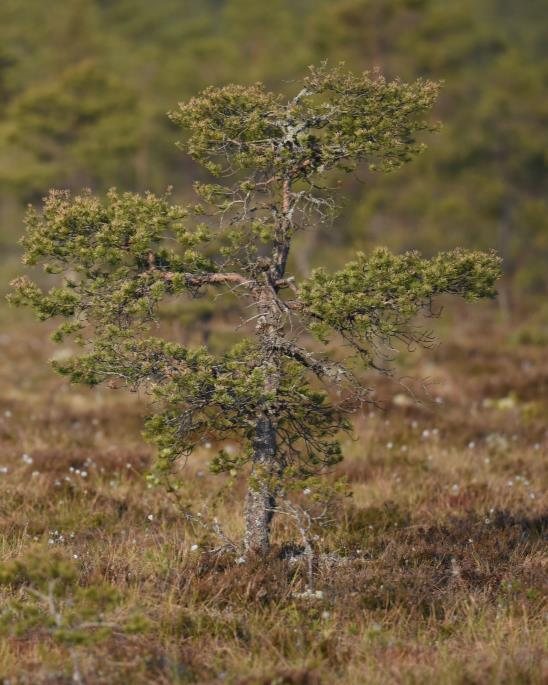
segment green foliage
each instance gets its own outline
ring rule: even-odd
[[[186,213],[183,208],[170,204],[168,196],[158,197],[148,192],[145,196],[128,193],[120,194],[111,189],[103,203],[88,192],[72,198],[68,191],[52,191],[45,200],[43,214],[30,209],[27,215],[27,235],[23,241],[26,263],[33,265],[41,261],[46,272],[67,274],[61,287],[55,287],[45,294],[25,279],[18,280],[13,301],[31,305],[41,319],[61,315],[70,318],[69,328],[61,328],[57,338],[62,338],[65,333],[91,325],[102,330],[111,325],[123,329],[149,321],[153,316],[159,302],[168,294],[176,293],[189,286],[182,276],[186,269],[210,268],[210,261],[196,252],[194,248],[207,238],[201,231],[191,233],[185,230],[182,222]]]
[[[353,170],[363,159],[386,170],[400,166],[421,149],[415,142],[416,132],[432,129],[432,124],[420,117],[430,110],[437,96],[438,86],[431,82],[419,80],[410,85],[396,81],[388,82],[378,73],[351,74],[341,65],[331,69],[325,64],[318,68],[311,67],[309,75],[302,81],[302,91],[287,105],[282,98],[266,91],[262,84],[246,87],[233,85],[220,88],[209,88],[198,97],[180,105],[178,110],[170,115],[172,120],[191,132],[188,141],[183,147],[195,159],[203,163],[209,171],[219,174],[241,169],[269,170],[295,181],[304,180],[333,169]],[[251,181],[247,189],[255,187]]]
[[[470,252],[460,249],[441,254],[429,261],[415,252],[395,256],[386,249],[377,249],[370,256],[359,252],[357,259],[331,275],[324,269],[318,269],[301,285],[301,300],[311,320],[314,332],[326,342],[331,328],[356,347],[363,357],[371,362],[380,345],[391,348],[395,339],[408,344],[426,342],[429,334],[416,326],[415,317],[420,313],[433,314],[433,298],[445,294],[458,295],[468,300],[495,296],[494,285],[500,274],[500,259],[493,253]]]
[[[119,167],[131,165],[131,159],[138,144],[139,128],[136,96],[133,90],[102,70],[92,62],[86,61],[64,71],[55,82],[38,85],[21,94],[11,102],[6,114],[5,133],[8,150],[15,148],[21,156],[20,163],[5,174],[5,180],[20,186],[27,195],[52,183],[71,185],[101,181],[108,184],[116,179],[131,182],[132,174],[120,175]]]
[[[93,644],[108,637],[113,630],[133,632],[142,621],[136,616],[118,623],[105,618],[115,612],[121,601],[120,591],[105,583],[81,586],[78,579],[79,575],[74,562],[63,553],[36,548],[17,558],[0,564],[0,587],[11,591],[13,597],[7,600],[0,611],[0,633],[25,637],[37,632],[47,632],[57,642],[70,646]]]
[[[42,550],[35,549],[23,557],[4,562],[0,568],[0,584],[18,587],[30,584],[42,590],[47,588],[51,581],[55,581],[57,594],[75,583],[77,578],[75,565],[64,555],[56,552],[46,553]]]

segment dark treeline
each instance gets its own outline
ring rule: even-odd
[[[319,236],[316,255],[327,249],[334,264],[345,258],[350,248],[384,244],[396,249],[418,248],[427,253],[456,246],[497,249],[506,260],[503,304],[548,290],[548,202],[546,198],[548,158],[548,71],[545,3],[541,0],[459,0],[270,0],[266,4],[252,0],[84,0],[4,0],[0,5],[0,245],[6,274],[13,274],[22,209],[27,202],[37,202],[50,186],[78,189],[86,185],[100,192],[110,187],[160,191],[173,184],[176,196],[189,197],[189,179],[197,173],[174,145],[178,135],[164,113],[209,84],[262,82],[292,92],[292,79],[311,63],[344,61],[352,69],[380,69],[388,76],[409,80],[421,76],[446,82],[436,114],[445,124],[419,162],[389,175],[366,174],[348,180],[348,201],[332,232]],[[303,244],[295,257],[303,271],[310,267],[309,250]]]

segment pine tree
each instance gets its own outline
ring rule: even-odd
[[[397,169],[422,150],[416,134],[434,128],[428,119],[439,85],[422,79],[410,84],[385,80],[378,72],[357,75],[324,65],[310,69],[297,94],[289,102],[258,84],[207,89],[169,115],[187,133],[180,147],[218,179],[215,183],[195,183],[199,204],[188,208],[172,204],[168,196],[109,192],[105,201],[85,193],[51,192],[41,212],[30,209],[24,241],[27,264],[41,264],[61,281],[46,291],[24,277],[16,281],[12,301],[32,306],[41,319],[66,318],[55,334],[57,341],[71,335],[83,347],[82,354],[55,366],[74,382],[145,388],[162,408],[147,421],[146,432],[158,448],[157,473],[169,473],[177,459],[190,454],[204,440],[238,439],[242,450],[235,456],[221,451],[211,467],[218,472],[249,468],[245,539],[246,550],[265,551],[269,549],[271,520],[278,496],[319,482],[318,475],[342,459],[338,433],[350,427],[347,411],[368,398],[360,380],[359,366],[383,370],[388,358],[382,353],[400,343],[425,343],[429,335],[417,324],[417,314],[430,313],[434,296],[451,293],[470,300],[493,296],[500,263],[495,254],[456,250],[428,260],[413,252],[395,256],[384,248],[358,256],[334,274],[321,267],[299,283],[287,270],[292,240],[300,232],[331,222],[336,210],[336,175],[351,172],[364,163],[383,172]],[[193,348],[150,335],[166,299],[184,302],[185,293],[213,295],[220,289],[242,298],[249,313],[242,341],[218,355],[205,348]],[[341,400],[330,399],[319,382],[333,386]]]
[[[83,61],[65,70],[57,80],[32,87],[12,100],[8,109],[4,129],[6,150],[18,164],[5,165],[0,177],[6,184],[18,189],[23,197],[31,197],[48,185],[74,186],[86,183],[106,189],[116,179],[125,179],[130,183],[134,176],[134,155],[138,145],[139,128],[137,99],[133,91],[92,61]]]

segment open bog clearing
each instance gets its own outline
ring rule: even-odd
[[[306,562],[283,544],[297,539],[288,519],[275,517],[270,562],[213,551],[220,544],[212,532],[184,515],[189,509],[217,517],[227,538],[238,540],[242,533],[242,484],[238,480],[220,496],[220,478],[209,473],[208,464],[220,445],[204,445],[183,469],[185,487],[175,496],[148,486],[143,476],[153,456],[140,437],[144,407],[138,397],[106,390],[89,391],[69,385],[47,368],[43,361],[60,350],[46,342],[43,328],[7,327],[1,338],[0,459],[2,559],[20,559],[17,570],[4,562],[1,602],[0,620],[6,629],[0,645],[0,672],[4,683],[70,683],[75,674],[87,683],[230,683],[295,685],[384,683],[544,683],[546,678],[546,546],[546,422],[548,403],[548,364],[544,348],[513,344],[504,331],[483,323],[480,346],[470,330],[413,361],[409,376],[430,379],[431,401],[416,405],[399,387],[388,383],[378,391],[385,404],[356,417],[356,440],[346,439],[338,472],[347,474],[352,493],[316,542],[312,588]],[[54,614],[47,600],[52,577],[59,580],[53,592]]]

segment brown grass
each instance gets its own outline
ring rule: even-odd
[[[354,496],[338,509],[334,526],[322,532],[317,549],[342,556],[342,562],[315,564],[315,598],[298,595],[307,587],[304,569],[280,555],[280,545],[295,535],[280,518],[275,525],[276,546],[270,559],[239,564],[234,556],[208,553],[210,537],[184,523],[177,504],[162,491],[148,488],[142,475],[153,456],[138,434],[145,409],[138,396],[69,387],[43,365],[51,353],[42,328],[19,328],[0,336],[0,466],[9,469],[0,474],[0,527],[2,560],[18,557],[30,549],[62,549],[75,562],[81,587],[107,582],[122,593],[115,615],[122,622],[137,611],[147,622],[136,634],[115,632],[103,641],[77,648],[85,684],[232,683],[240,685],[484,684],[545,683],[548,673],[545,654],[546,502],[543,496],[546,482],[548,387],[548,360],[545,349],[509,345],[504,330],[493,328],[473,337],[468,329],[435,351],[402,362],[402,373],[431,379],[430,393],[441,400],[415,405],[401,399],[402,388],[384,381],[378,391],[385,409],[375,408],[356,419],[356,440],[347,440],[341,472],[347,474]],[[67,648],[39,628],[17,635],[8,630],[0,642],[0,679],[5,683],[71,683],[71,665]],[[204,450],[185,468],[186,498],[194,507],[215,513],[231,538],[241,536],[241,484],[218,496],[220,480],[206,471],[212,450]],[[1,601],[21,591],[15,587],[3,591]]]

